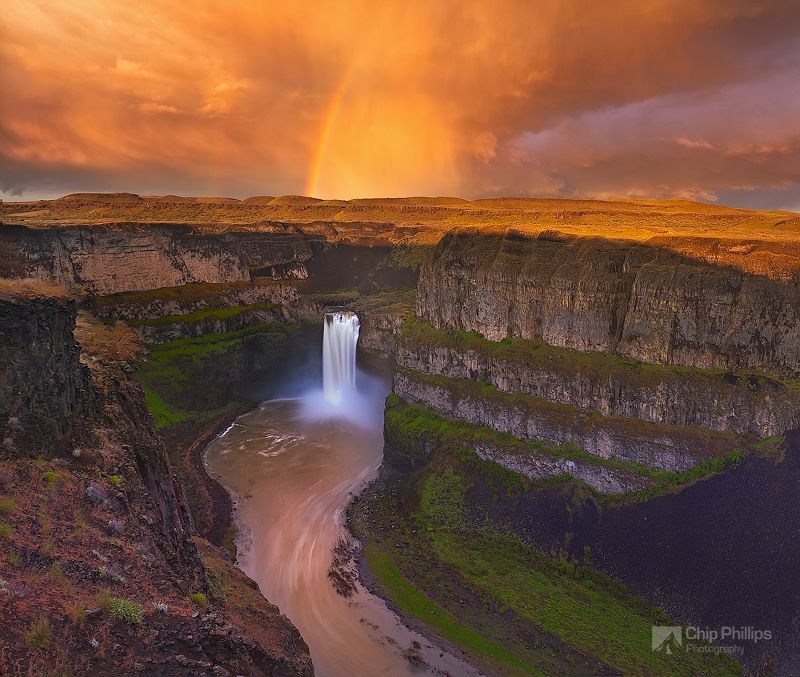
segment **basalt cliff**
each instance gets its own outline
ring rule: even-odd
[[[511,232],[499,237],[472,236],[466,232],[446,236],[423,269],[418,290],[417,314],[439,328],[475,331],[494,341],[509,338],[537,339],[554,346],[626,356],[648,363],[722,369],[752,369],[794,377],[800,376],[800,282],[797,277],[775,278],[691,258],[653,244],[614,242],[592,238],[571,238],[548,232],[533,238]],[[719,244],[722,251],[745,251],[751,243]]]
[[[124,327],[111,328],[85,315],[77,318],[77,303],[62,290],[34,281],[5,283],[0,293],[1,339],[0,426],[3,442],[0,461],[0,673],[11,675],[33,674],[312,675],[308,649],[297,631],[233,564],[228,554],[199,537],[180,483],[160,437],[156,434],[143,392],[133,373],[143,356],[137,336]]]
[[[458,644],[489,674],[521,674],[520,664],[553,675],[579,667],[583,674],[674,674],[676,665],[649,651],[650,625],[667,621],[716,623],[712,605],[682,593],[677,582],[629,553],[647,552],[654,539],[636,525],[650,517],[672,539],[671,552],[715,560],[714,539],[683,544],[660,515],[716,502],[730,484],[762,506],[753,469],[780,476],[793,456],[786,444],[800,424],[800,223],[792,213],[747,211],[687,202],[420,199],[323,201],[295,197],[236,199],[78,195],[54,201],[0,204],[3,341],[0,411],[0,535],[11,545],[0,555],[5,652],[18,674],[68,665],[79,649],[88,672],[127,669],[151,673],[311,674],[309,651],[295,630],[232,565],[236,548],[230,496],[204,472],[202,449],[237,414],[278,393],[283,374],[315,370],[322,312],[331,307],[355,309],[362,321],[359,361],[390,372],[394,390],[386,403],[382,478],[351,506],[348,523],[363,543],[363,579],[398,608]],[[688,657],[677,665],[684,674],[737,674],[737,664],[720,658]],[[789,654],[766,647],[747,656],[754,675]],[[55,664],[38,643],[65,647]],[[44,595],[57,600],[53,614],[42,614]],[[714,589],[714,577],[698,575],[698,584]],[[588,626],[606,628],[602,643]],[[648,602],[632,599],[619,580]]]

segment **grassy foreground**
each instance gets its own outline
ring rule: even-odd
[[[391,468],[352,505],[350,516],[351,528],[364,540],[367,566],[378,592],[393,603],[400,612],[418,619],[492,671],[509,675],[621,674],[632,675],[740,675],[740,665],[725,655],[689,653],[663,654],[651,650],[651,625],[672,625],[662,612],[629,593],[623,585],[592,568],[561,558],[551,558],[527,545],[515,534],[491,528],[475,505],[477,495],[500,497],[506,494],[534,489],[527,480],[460,448],[456,438],[438,438],[434,454],[414,471],[401,472]],[[414,425],[425,426],[417,417]]]

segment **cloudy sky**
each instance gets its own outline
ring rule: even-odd
[[[340,197],[405,195],[623,197],[684,197],[744,206],[800,209],[800,4],[795,0],[676,0],[402,1],[227,2],[131,0],[0,1],[0,198],[29,199],[75,191],[127,191],[149,194],[227,195],[232,196],[299,194]]]

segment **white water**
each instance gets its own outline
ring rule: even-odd
[[[356,350],[359,333],[359,320],[356,314],[351,312],[333,312],[325,314],[323,340],[323,390],[325,398],[332,404],[337,405],[341,402],[344,394],[355,389],[356,367]]]

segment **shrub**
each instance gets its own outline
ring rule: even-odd
[[[49,621],[45,618],[40,618],[35,621],[26,634],[26,643],[29,648],[34,649],[46,648],[50,642],[50,635],[51,633]]]
[[[112,475],[109,477],[109,481],[112,486],[118,487],[122,485],[123,483],[123,477],[120,475]]]
[[[52,488],[58,484],[61,480],[60,475],[53,471],[49,470],[42,473],[42,478],[47,488]]]
[[[108,612],[117,618],[133,624],[141,624],[143,621],[143,616],[144,608],[140,605],[134,602],[115,597],[111,597],[107,608]]]
[[[69,618],[75,625],[82,625],[86,619],[86,610],[81,605],[73,604],[68,604],[66,607],[66,611]]]
[[[104,610],[108,610],[112,597],[110,590],[106,588],[107,589],[103,589],[96,593],[95,598],[95,602],[99,608]]]
[[[16,505],[16,497],[7,497],[0,500],[0,515],[10,515],[13,511]]]
[[[20,554],[14,551],[10,551],[7,556],[8,558],[8,563],[12,566],[16,566],[20,561]]]
[[[198,606],[202,607],[207,605],[207,599],[205,594],[201,593],[193,593],[190,598],[192,602]]]
[[[0,525],[0,538],[6,539],[10,538],[13,530],[12,526],[8,523],[2,522]]]
[[[219,605],[224,605],[226,601],[226,593],[223,578],[212,570],[212,569],[203,564],[204,575],[209,591],[209,595],[212,602]]]

